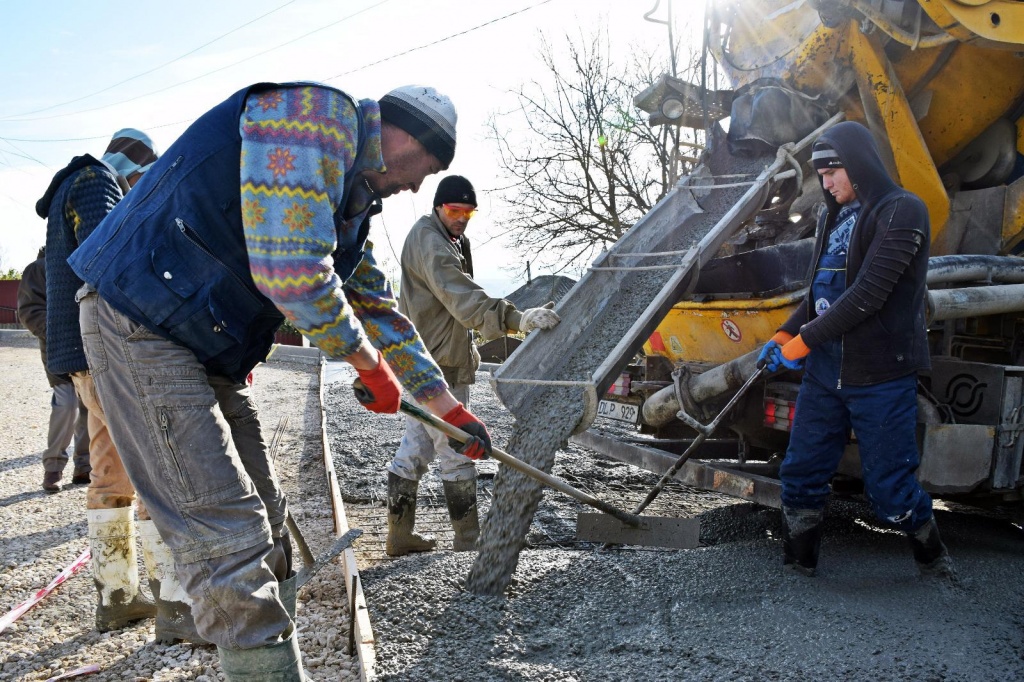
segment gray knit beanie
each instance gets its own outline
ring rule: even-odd
[[[430,86],[408,85],[394,89],[382,97],[379,103],[382,121],[394,125],[410,134],[441,162],[443,169],[447,169],[455,155],[457,114],[451,99]]]

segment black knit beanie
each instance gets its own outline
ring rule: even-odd
[[[474,189],[469,180],[462,176],[456,175],[450,175],[440,181],[435,194],[433,203],[434,207],[447,203],[469,204],[476,207],[477,203]]]

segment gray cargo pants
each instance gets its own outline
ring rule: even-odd
[[[61,381],[52,386],[51,409],[48,428],[48,443],[43,455],[44,470],[63,472],[69,459],[67,450],[74,436],[74,465],[76,469],[89,466],[89,436],[87,428],[88,411],[78,398],[73,383]]]
[[[127,471],[165,542],[173,553],[180,582],[193,601],[193,614],[199,634],[220,648],[245,649],[276,644],[291,634],[293,626],[279,595],[278,580],[287,577],[286,540],[282,542],[285,502],[261,437],[254,439],[244,426],[257,415],[242,385],[209,375],[188,348],[167,341],[113,309],[94,292],[81,297],[81,323],[84,347],[100,401],[110,418],[109,429]],[[233,441],[233,435],[244,432],[243,437]]]

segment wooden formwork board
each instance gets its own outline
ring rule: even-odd
[[[353,548],[349,547],[340,554],[344,574],[352,627],[355,633],[355,645],[360,665],[359,673],[361,682],[369,682],[375,678],[375,643],[365,598]],[[319,376],[319,395],[323,457],[329,496],[332,508],[335,535],[340,537],[350,530],[335,470],[327,432],[327,426],[325,392],[326,359],[321,356]]]

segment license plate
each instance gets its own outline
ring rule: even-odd
[[[598,408],[598,416],[604,417],[615,420],[636,424],[639,420],[640,407],[636,405],[605,400],[600,400]]]

